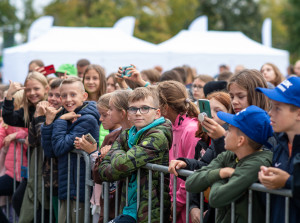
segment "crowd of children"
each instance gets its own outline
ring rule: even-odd
[[[226,70],[214,78],[207,75],[196,75],[196,71],[188,66],[177,67],[162,73],[162,69],[150,69],[139,72],[135,66],[116,69],[116,73],[106,75],[103,67],[83,59],[77,62],[77,68],[71,65],[61,66],[55,78],[46,78],[42,60],[34,60],[29,65],[29,72],[24,83],[10,82],[3,103],[0,133],[0,196],[11,196],[11,204],[20,222],[40,222],[43,216],[43,222],[49,222],[50,213],[54,222],[65,223],[69,214],[69,222],[84,222],[84,214],[86,162],[80,157],[80,169],[77,175],[78,166],[77,154],[69,152],[75,149],[82,150],[89,154],[92,174],[95,183],[90,200],[91,206],[92,222],[104,222],[103,182],[109,182],[109,222],[114,223],[148,222],[148,215],[151,214],[151,222],[160,222],[161,204],[163,203],[164,222],[171,222],[176,216],[176,222],[186,222],[187,217],[191,223],[200,223],[200,212],[204,212],[204,222],[231,222],[231,203],[235,202],[235,222],[248,222],[248,189],[254,182],[259,182],[269,189],[290,189],[294,192],[289,204],[289,222],[300,222],[299,174],[294,171],[300,169],[300,78],[295,75],[285,78],[274,64],[266,63],[259,70],[241,68],[234,74]],[[252,192],[252,222],[265,222],[265,198],[261,192]],[[271,222],[285,222],[285,197],[277,195],[271,195]],[[170,174],[166,174],[162,184],[159,171],[152,171],[151,209],[148,208],[149,192],[149,172],[142,168],[147,163],[168,166]],[[198,99],[208,99],[210,104],[211,117],[200,113]],[[0,208],[0,222],[10,222],[9,215],[4,213],[4,208]],[[179,169],[196,171],[187,178],[177,174]],[[204,192],[205,202],[201,211],[199,192]],[[115,202],[119,197],[118,217],[115,216]],[[176,213],[172,205],[174,198],[172,194],[176,194]],[[37,209],[34,213],[34,198],[37,198]],[[29,173],[27,177],[21,173],[21,169]],[[15,139],[26,139],[22,144]],[[41,193],[44,186],[46,197]],[[14,190],[14,177],[16,181],[16,190]],[[163,189],[163,200],[161,200],[161,189]],[[140,168],[140,177],[138,183],[138,172]],[[67,202],[69,190],[70,203]],[[191,193],[187,200],[187,191]],[[173,185],[176,176],[177,184]],[[53,212],[49,212],[51,204]],[[188,217],[186,210],[189,205]]]

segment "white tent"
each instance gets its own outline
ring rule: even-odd
[[[224,64],[229,65],[233,71],[235,66],[241,64],[248,68],[254,68],[259,69],[264,63],[269,62],[273,63],[278,66],[281,72],[285,73],[286,69],[289,64],[289,53],[284,50],[280,50],[265,46],[252,40],[240,32],[208,31],[201,31],[190,29],[192,30],[182,30],[172,38],[160,44],[159,45],[160,49],[168,53],[167,64],[164,68],[167,69],[185,64],[195,67],[199,73],[212,75],[217,74],[219,65]]]
[[[203,16],[198,18],[190,25],[189,30],[183,30],[170,39],[158,45],[153,44],[133,37],[135,19],[132,17],[125,17],[118,21],[112,28],[70,27],[60,27],[52,26],[53,20],[51,17],[43,17],[32,25],[30,42],[21,45],[5,49],[3,55],[3,77],[5,84],[10,80],[23,82],[27,73],[29,62],[34,59],[42,59],[46,65],[54,64],[55,68],[64,63],[69,63],[74,64],[80,59],[84,58],[88,59],[93,63],[102,65],[106,69],[107,74],[117,70],[119,66],[125,66],[133,63],[140,69],[150,68],[156,65],[161,65],[165,70],[186,64],[196,68],[199,73],[213,75],[218,73],[218,66],[222,64],[228,64],[233,71],[235,66],[241,64],[248,68],[254,68],[259,69],[264,63],[268,62],[275,63],[284,74],[289,62],[289,55],[287,51],[275,49],[261,44],[250,39],[240,32],[207,31],[207,17]]]
[[[114,28],[69,27],[52,27],[45,33],[27,43],[18,46],[5,49],[3,55],[3,74],[4,82],[8,84],[8,80],[23,82],[26,76],[29,62],[34,59],[41,59],[46,65],[53,64],[57,67],[64,63],[76,64],[77,60],[84,58],[88,59],[93,63],[102,65],[108,73],[117,71],[119,66],[125,66],[133,63],[142,69],[157,65],[157,63],[161,61],[158,47],[151,43],[136,38],[131,35],[132,29],[128,27],[129,33],[125,33],[119,26],[117,22]]]

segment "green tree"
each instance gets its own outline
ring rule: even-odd
[[[167,16],[168,26],[169,24],[171,34],[173,35],[179,32],[179,31],[183,29],[187,29],[190,24],[197,16],[197,9],[199,6],[199,1],[197,0],[169,0],[168,3],[169,8],[169,12]]]
[[[24,3],[24,10],[25,8],[24,15],[24,20],[23,18],[20,22],[20,29],[19,31],[25,35],[27,39],[28,30],[33,22],[38,18],[38,14],[36,12],[33,7],[33,1],[35,0],[25,0]]]
[[[197,11],[198,15],[208,15],[209,29],[211,30],[234,31],[242,31],[244,34],[257,41],[260,41],[261,35],[262,17],[259,10],[259,6],[257,0],[199,0],[199,7]]]
[[[300,1],[298,0],[288,0],[288,3],[284,9],[283,15],[283,19],[287,27],[288,39],[289,40],[287,46],[291,54],[291,62],[295,62],[296,60],[300,59],[300,12]]]
[[[271,18],[272,20],[272,46],[276,48],[285,49],[287,48],[288,36],[287,30],[287,26],[286,25],[282,19],[282,17],[286,3],[286,0],[260,0],[259,4],[261,13],[264,20],[266,18]]]
[[[195,17],[198,4],[198,0],[86,0],[57,0],[45,8],[45,14],[54,16],[56,25],[67,26],[80,26],[103,27],[110,27],[119,19],[125,16],[134,16],[136,19],[135,36],[150,42],[157,43],[167,40],[182,29],[187,28],[190,23]]]
[[[8,47],[13,45],[14,43],[14,36],[16,28],[16,24],[18,23],[18,19],[16,16],[16,8],[11,5],[9,1],[10,0],[1,0],[0,3],[0,31],[4,32],[3,33],[4,41],[3,47]]]
[[[0,3],[0,25],[1,27],[5,25],[15,25],[18,20],[16,16],[16,9],[15,7],[11,5],[9,0],[1,0]]]

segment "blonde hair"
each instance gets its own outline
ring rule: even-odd
[[[78,85],[79,90],[83,93],[85,92],[84,86],[80,78],[76,77],[68,77],[68,78],[63,80],[60,85],[61,88],[62,86],[62,85],[66,84],[70,84],[77,83]]]
[[[195,104],[188,99],[188,95],[185,86],[181,83],[177,81],[166,81],[159,83],[157,88],[159,95],[159,100],[160,106],[167,105],[177,113],[182,115],[186,113],[187,113],[189,117],[198,117],[199,112]]]
[[[128,101],[129,95],[131,91],[129,90],[117,90],[113,92],[112,91],[112,95],[110,101],[117,110],[121,111],[123,110],[127,112],[129,105],[128,106]]]
[[[99,99],[97,103],[97,107],[101,109],[109,110],[109,102],[112,96],[112,93],[107,93],[103,95],[99,98]]]
[[[15,110],[19,110],[22,106],[23,108],[24,102],[23,98],[24,96],[24,90],[20,90],[18,91],[13,95],[14,101],[14,108]]]
[[[28,74],[25,80],[24,84],[25,88],[28,81],[29,80],[35,80],[42,84],[42,86],[46,89],[48,85],[47,79],[46,78],[43,74],[36,71],[33,71]],[[29,107],[31,106],[35,106],[27,99],[26,94],[26,88],[23,94],[24,112],[24,119],[25,127],[28,127],[29,121],[30,123],[29,116]],[[47,94],[45,94],[43,100],[46,100],[47,98]]]

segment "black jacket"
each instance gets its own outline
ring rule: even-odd
[[[5,99],[4,101],[2,115],[4,122],[9,125],[19,127],[29,127],[29,124],[32,120],[33,116],[35,112],[35,108],[34,106],[30,106],[29,109],[29,121],[28,126],[25,126],[24,117],[24,110],[25,109],[21,108],[18,110],[14,111],[14,103],[13,105],[14,100],[9,100]]]

